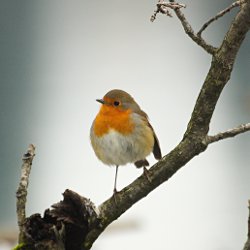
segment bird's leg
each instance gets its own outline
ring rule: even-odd
[[[116,165],[116,169],[115,176],[114,188],[113,192],[116,193],[117,193],[116,185],[117,183],[118,167],[120,166]]]
[[[150,184],[152,181],[150,177],[150,173],[149,172],[145,166],[143,166],[143,173],[147,179]]]
[[[116,204],[117,204],[116,195],[118,192],[116,188],[117,181],[118,169],[119,166],[117,164],[116,166],[115,179],[113,193],[114,199]]]

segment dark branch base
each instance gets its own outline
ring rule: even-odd
[[[51,250],[55,249],[59,250],[61,249],[70,250],[84,250],[84,241],[89,231],[94,227],[98,227],[98,223],[96,208],[90,200],[83,197],[74,192],[67,189],[63,194],[64,200],[52,206],[52,209],[47,209],[42,218],[40,214],[35,214],[26,219],[24,226],[23,224],[24,234],[24,238],[23,247],[18,248],[25,250],[33,249],[44,250],[46,249]]]

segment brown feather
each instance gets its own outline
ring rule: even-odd
[[[144,118],[148,125],[152,130],[154,138],[154,143],[153,150],[154,158],[158,160],[162,158],[161,150],[160,148],[159,141],[155,133],[153,128],[150,123],[149,123],[147,114],[142,110],[141,110],[140,106],[136,103],[132,96],[127,93],[126,92],[121,90],[116,89],[110,91],[105,95],[106,97],[115,99],[119,100],[123,104],[125,109],[132,109],[132,111],[138,114]],[[143,159],[138,161],[134,164],[138,167],[147,166],[149,165],[147,160],[145,159]],[[129,102],[129,106],[128,104]]]
[[[151,124],[149,123],[147,114],[142,110],[139,110],[135,112],[142,116],[147,120],[148,126],[152,129],[154,137],[154,141],[153,152],[155,159],[159,160],[159,159],[163,158],[162,157],[159,141],[157,137]]]
[[[162,157],[160,146],[159,141],[155,133],[153,128],[149,122],[148,123],[149,127],[151,128],[153,132],[154,140],[153,152],[155,159],[160,160]]]
[[[154,134],[154,143],[153,152],[155,159],[160,160],[162,157],[161,151],[158,138],[157,137],[155,133]]]

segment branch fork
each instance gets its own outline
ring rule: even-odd
[[[234,8],[240,6],[241,6],[248,0],[239,0],[233,3],[227,8],[221,11],[215,16],[208,20],[200,29],[197,33],[195,33],[192,27],[187,20],[183,13],[181,12],[181,8],[186,8],[186,4],[180,4],[173,1],[168,2],[162,1],[164,0],[159,0],[157,4],[156,5],[157,9],[154,12],[150,19],[153,22],[156,18],[157,14],[160,13],[164,14],[170,17],[172,17],[172,15],[169,10],[170,9],[174,10],[174,11],[181,22],[184,29],[186,33],[195,43],[201,47],[207,52],[212,55],[216,54],[217,48],[207,43],[201,36],[202,32],[213,22],[219,18],[223,16]]]
[[[200,37],[201,37],[202,32],[207,28],[210,24],[218,19],[223,16],[234,8],[240,6],[244,3],[245,3],[245,0],[239,0],[233,3],[228,7],[225,9],[221,11],[215,16],[208,20],[200,29],[197,33],[197,36]]]

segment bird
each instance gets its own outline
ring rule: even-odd
[[[143,167],[143,171],[150,182],[147,172],[149,171],[145,168],[150,165],[146,158],[152,152],[156,160],[160,160],[162,157],[159,141],[154,130],[149,121],[148,116],[140,107],[130,94],[120,89],[113,89],[106,93],[102,99],[96,99],[97,102],[101,103],[100,109],[94,120],[90,129],[90,141],[97,158],[105,164],[105,165],[116,166],[113,194],[117,194],[117,181],[118,167],[132,162],[138,168]]]

